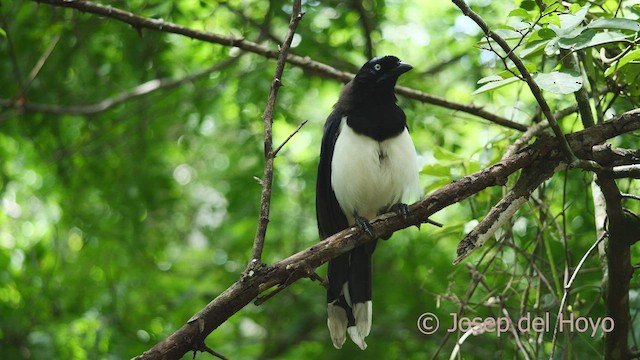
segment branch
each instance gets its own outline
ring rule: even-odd
[[[35,103],[24,101],[16,101],[9,99],[0,99],[0,107],[5,108],[14,108],[20,111],[26,111],[47,113],[55,115],[90,115],[103,112],[126,102],[149,94],[158,90],[174,88],[191,81],[207,76],[213,72],[218,71],[230,65],[238,60],[239,56],[219,62],[208,68],[187,76],[178,79],[168,78],[154,79],[141,84],[133,88],[93,104],[64,106]]]
[[[587,258],[591,256],[591,255],[604,239],[607,233],[603,233],[591,246],[583,256],[574,270],[568,280],[564,285],[563,290],[563,296],[558,310],[557,319],[560,319],[560,317],[564,312],[569,293],[578,274],[582,268]],[[552,359],[555,351],[557,336],[559,328],[559,321],[556,321],[552,340],[552,349],[551,357]]]
[[[372,12],[365,9],[363,2],[365,0],[351,0],[351,7],[357,12],[362,28],[366,46],[365,47],[365,54],[367,58],[372,58],[374,55],[374,51],[372,37],[372,33],[374,29],[374,26],[369,15]]]
[[[371,240],[369,236],[356,226],[340,232],[314,245],[276,263],[255,268],[253,273],[244,275],[197,314],[192,317],[185,325],[136,359],[173,359],[178,358],[190,350],[230,317],[252,301],[262,293],[274,287],[280,291],[301,278],[311,277],[311,271],[329,260],[349,251]],[[426,222],[430,216],[447,207],[471,196],[488,187],[503,184],[502,179],[537,160],[560,156],[559,146],[555,138],[541,138],[534,144],[492,166],[462,178],[437,190],[409,207],[409,213],[406,219],[393,213],[384,214],[370,222],[375,233],[390,234],[398,230]],[[587,148],[613,137],[640,129],[640,108],[606,122],[566,136],[570,144],[576,148]]]
[[[453,263],[457,264],[481,246],[494,235],[497,230],[509,220],[522,205],[526,203],[531,193],[543,182],[552,176],[556,168],[561,163],[561,158],[549,157],[535,162],[524,168],[521,175],[513,189],[491,209],[487,215],[459,243],[457,249],[458,256]],[[608,166],[615,162],[629,164],[638,164],[640,152],[636,150],[617,149],[613,150],[608,145],[594,145],[585,155],[594,154],[590,159],[594,157],[607,162]],[[615,177],[636,177],[640,172],[640,166],[635,165],[604,170],[607,174],[611,174]],[[541,130],[545,122],[541,122],[528,130],[514,145],[524,138]],[[503,159],[507,158],[516,152],[509,146]],[[575,151],[585,152],[583,148],[576,146]]]
[[[640,165],[625,165],[623,166],[617,166],[610,169],[606,169],[602,170],[606,175],[614,179],[628,178],[633,179],[640,179]]]
[[[522,79],[526,82],[544,114],[560,144],[562,151],[567,159],[572,164],[575,162],[576,158],[566,140],[564,135],[557,122],[556,119],[544,97],[541,90],[534,80],[526,67],[520,58],[515,54],[506,41],[490,29],[488,24],[462,0],[453,0],[453,3],[458,6],[463,13],[474,21],[480,27],[487,37],[492,38],[502,49],[520,72]]]
[[[628,344],[628,337],[630,325],[629,284],[633,271],[631,264],[630,247],[632,243],[631,237],[638,231],[628,226],[625,213],[622,204],[622,197],[614,179],[598,173],[598,178],[596,182],[599,186],[606,202],[606,209],[608,224],[608,239],[606,249],[608,272],[609,281],[606,288],[605,303],[607,315],[611,317],[615,325],[612,331],[605,334],[605,360],[629,359],[630,355]]]
[[[537,160],[523,169],[521,175],[513,189],[508,192],[506,196],[499,201],[479,223],[460,242],[457,247],[457,256],[453,263],[457,264],[483,245],[488,239],[492,237],[499,228],[512,218],[516,211],[527,202],[531,194],[537,187],[554,174],[555,168],[559,165],[561,158],[556,157]]]
[[[273,150],[273,140],[272,133],[273,113],[279,89],[282,83],[282,77],[288,52],[296,29],[303,15],[301,11],[301,0],[294,0],[293,8],[288,30],[282,45],[270,91],[268,97],[267,104],[263,116],[265,165],[262,183],[261,201],[259,219],[249,264],[247,270],[250,271],[261,264],[261,259],[269,216],[273,177],[273,167],[274,161],[277,151]]]
[[[234,47],[272,59],[277,59],[280,51],[263,46],[240,37],[226,36],[192,29],[159,19],[152,19],[138,16],[130,12],[84,0],[33,0],[33,1],[61,7],[73,8],[78,10],[121,21],[130,25],[136,30],[145,29],[177,34],[211,43]],[[458,103],[430,94],[404,87],[396,87],[397,93],[408,98],[454,110],[464,112],[487,120],[506,127],[520,131],[524,131],[528,128],[524,125],[496,115],[477,106]],[[324,77],[346,82],[350,81],[355,75],[308,58],[288,53],[287,62],[301,68],[310,73]]]
[[[603,166],[610,166],[633,165],[640,163],[640,150],[634,149],[612,148],[611,144],[604,144],[600,145],[597,145],[592,148],[592,155],[588,160],[593,160]]]

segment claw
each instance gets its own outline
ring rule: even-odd
[[[389,209],[391,210],[402,216],[404,220],[407,220],[409,213],[409,208],[407,204],[401,203],[396,203]]]
[[[364,217],[357,215],[356,215],[354,219],[356,225],[357,225],[372,238],[376,238],[375,237],[373,233],[373,229],[369,221]]]

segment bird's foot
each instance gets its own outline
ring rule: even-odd
[[[402,216],[404,220],[407,220],[409,213],[409,208],[407,204],[401,203],[397,203],[392,206],[391,206],[390,210],[396,212],[397,214]]]
[[[360,216],[356,214],[354,218],[355,224],[357,225],[372,238],[376,238],[373,232],[373,228],[368,219],[364,217]]]

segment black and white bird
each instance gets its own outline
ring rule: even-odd
[[[411,65],[402,62],[395,56],[385,56],[371,59],[359,70],[354,79],[344,86],[338,101],[325,123],[317,177],[316,200],[317,219],[320,237],[324,239],[355,224],[360,226],[373,237],[368,220],[391,210],[406,214],[407,208],[403,201],[417,199],[420,192],[415,148],[408,131],[404,112],[396,103],[394,87],[399,76],[412,69]],[[347,334],[363,351],[367,346],[364,339],[370,332],[372,320],[372,256],[378,240],[374,240],[330,261],[328,271],[329,288],[327,292],[328,312],[328,325],[333,344],[338,350],[344,344]]]

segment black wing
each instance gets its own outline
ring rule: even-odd
[[[319,164],[318,168],[316,188],[316,212],[319,232],[321,240],[347,228],[349,225],[346,217],[339,205],[331,185],[331,163],[337,138],[339,133],[342,116],[340,112],[334,110],[328,117],[324,127]]]

